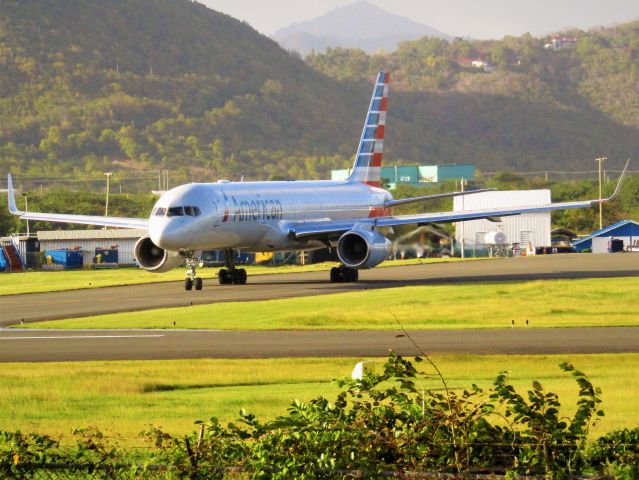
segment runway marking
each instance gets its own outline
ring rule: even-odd
[[[77,336],[34,336],[14,337],[10,337],[0,338],[0,341],[5,340],[31,340],[35,339],[39,340],[52,339],[61,339],[65,340],[68,339],[107,339],[130,338],[154,338],[163,337],[166,335],[79,335]]]

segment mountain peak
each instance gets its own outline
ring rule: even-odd
[[[295,23],[276,32],[272,37],[285,48],[298,51],[303,54],[309,54],[311,50],[322,51],[330,47],[360,48],[369,52],[382,50],[393,51],[399,42],[427,36],[450,39],[450,36],[433,28],[385,10],[367,0],[360,0],[354,3],[333,9],[312,20]]]

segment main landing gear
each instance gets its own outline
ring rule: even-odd
[[[233,250],[225,250],[225,260],[226,268],[219,269],[218,276],[218,280],[221,285],[236,284],[238,285],[247,283],[247,275],[246,270],[242,268],[238,269],[235,266],[233,254],[234,254]]]
[[[358,281],[358,270],[353,268],[348,267],[341,265],[342,266],[332,268],[330,274],[330,281],[333,283],[353,283]]]
[[[185,280],[185,290],[189,291],[195,288],[195,290],[202,290],[203,284],[202,279],[196,276],[196,270],[197,266],[201,266],[200,263],[200,259],[193,256],[193,252],[191,252],[186,256],[187,273],[187,277]]]

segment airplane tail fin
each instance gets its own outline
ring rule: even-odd
[[[351,175],[347,180],[360,182],[376,187],[380,186],[381,167],[382,163],[388,91],[390,77],[388,72],[380,72],[377,77],[356,156]]]

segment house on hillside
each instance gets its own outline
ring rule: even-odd
[[[495,65],[490,63],[489,61],[483,58],[477,58],[471,62],[471,64],[474,68],[481,69],[486,72],[491,72],[495,70]]]
[[[578,41],[578,37],[572,36],[556,35],[552,37],[550,42],[545,44],[543,48],[550,50],[561,50],[569,48],[574,48]]]

